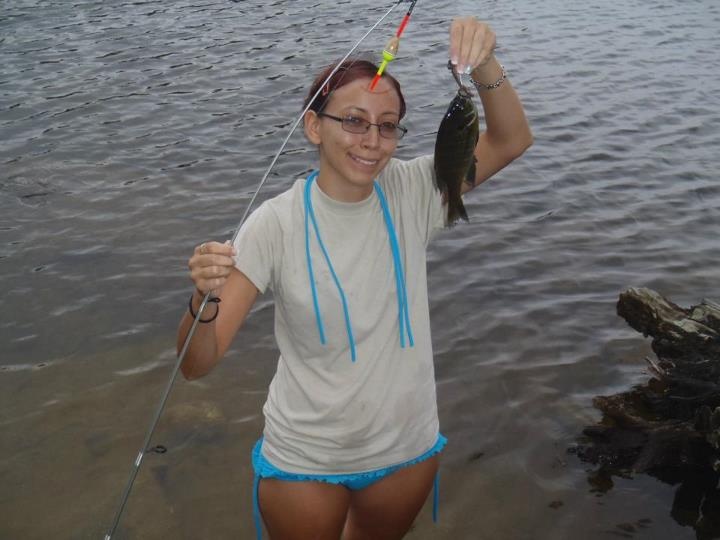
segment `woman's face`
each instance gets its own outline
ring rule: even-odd
[[[352,133],[344,130],[340,122],[308,111],[305,120],[305,130],[309,140],[320,147],[320,172],[318,182],[323,190],[331,197],[347,201],[360,200],[370,195],[373,188],[373,182],[392,156],[397,146],[397,140],[380,136],[377,126],[371,126],[366,134]],[[333,92],[323,112],[339,118],[350,116],[366,120],[374,124],[390,122],[395,124],[399,122],[400,99],[394,87],[382,78],[373,91],[369,91],[370,79],[362,78],[354,81]]]

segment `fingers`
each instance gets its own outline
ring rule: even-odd
[[[204,294],[213,291],[219,291],[225,283],[235,264],[233,257],[237,254],[231,243],[207,242],[201,244],[195,248],[193,256],[189,259],[188,264],[190,271],[190,276],[198,290]]]
[[[231,257],[235,255],[235,250],[229,242],[222,243],[213,241],[205,242],[195,248],[195,255],[216,254],[224,255]]]
[[[461,19],[454,19],[451,24],[450,33],[450,58],[452,63],[458,68],[460,64],[460,56],[463,33],[463,25]]]
[[[486,63],[492,56],[495,45],[495,34],[489,26],[473,17],[463,17],[454,19],[451,24],[450,33],[450,58],[459,73],[470,73],[473,69]]]
[[[496,45],[496,34],[489,26],[485,25],[484,28],[485,32],[482,41],[482,46],[476,58],[476,62],[473,66],[473,68],[486,64],[493,56]]]

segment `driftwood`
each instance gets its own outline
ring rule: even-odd
[[[652,290],[631,288],[621,294],[617,306],[617,312],[637,331],[653,337],[652,348],[658,359],[646,358],[653,378],[645,385],[617,395],[595,397],[594,404],[603,414],[602,422],[583,431],[592,443],[578,446],[578,453],[583,460],[631,472],[644,472],[672,467],[709,469],[720,473],[720,306],[707,300],[687,310],[679,307]]]
[[[617,311],[635,330],[653,338],[651,346],[657,358],[646,358],[652,378],[645,384],[616,395],[596,397],[592,404],[604,414],[601,423],[584,428],[582,441],[569,451],[577,454],[582,460],[600,466],[590,474],[590,481],[600,492],[612,488],[612,475],[629,477],[634,473],[646,473],[672,485],[678,484],[671,514],[680,524],[693,526],[699,538],[720,538],[720,400],[720,305],[707,301],[687,309],[681,308],[652,290],[632,287],[621,294],[617,306]]]

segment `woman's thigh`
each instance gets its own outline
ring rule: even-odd
[[[398,540],[406,534],[423,505],[433,485],[434,478],[439,466],[439,456],[434,456],[417,464],[403,468],[362,490],[351,492],[348,516],[342,540]]]
[[[342,486],[320,482],[297,482],[272,479],[260,479],[258,491],[258,499],[262,517],[271,540],[305,540],[310,538],[320,540],[336,540],[340,538],[347,515],[350,501],[350,492]]]

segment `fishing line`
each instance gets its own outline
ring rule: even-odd
[[[141,465],[144,454],[148,451],[150,442],[168,398],[178,372],[187,352],[189,345],[199,323],[200,318],[210,298],[211,292],[208,292],[203,299],[180,352],[158,407],[149,428],[142,446],[135,460],[118,509],[111,527],[103,540],[110,540],[115,532],[120,520]],[[242,226],[247,218],[251,208],[269,175],[297,127],[303,118],[325,86],[342,65],[359,46],[398,6],[404,2],[412,1],[412,8],[417,0],[398,0],[352,47],[338,63],[317,90],[292,126],[289,132],[271,162],[251,198],[230,242],[234,244]]]

